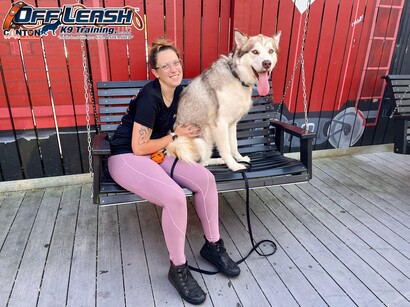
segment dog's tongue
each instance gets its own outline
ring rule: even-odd
[[[262,72],[257,75],[259,75],[257,89],[260,96],[266,96],[269,92],[269,91],[268,72]]]

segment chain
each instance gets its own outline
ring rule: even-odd
[[[85,48],[85,44],[83,39],[81,39],[82,61],[83,66],[84,88],[86,114],[87,130],[88,153],[89,163],[89,170],[91,178],[93,178],[92,152],[91,145],[91,133],[89,107],[89,94],[88,96],[90,82],[89,81],[89,76],[87,66],[87,62]]]
[[[407,90],[401,95],[401,98],[399,98],[399,102],[402,103],[402,99],[403,100],[405,95],[409,92],[410,88],[410,85],[409,85]],[[399,106],[399,103],[396,102],[396,105],[389,118],[392,118],[397,110]]]
[[[302,90],[303,90],[304,112],[305,130],[308,130],[307,103],[306,85],[305,70],[304,52],[306,40],[308,23],[309,16],[310,10],[311,0],[308,0],[304,24],[303,34],[302,38],[301,51],[296,64],[292,72],[292,74],[286,86],[280,102],[277,108],[276,113],[281,109],[288,91],[290,86],[293,82],[299,63],[301,66]]]
[[[91,104],[93,108],[94,119],[97,133],[100,133],[100,125],[98,119],[97,115],[96,117],[97,112],[96,105],[94,98],[94,94],[93,87],[91,80],[89,77],[88,70],[87,71],[88,76],[87,78],[87,82],[89,90],[90,96]]]

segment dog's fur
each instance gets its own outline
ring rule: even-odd
[[[261,81],[258,85],[259,94],[263,96],[269,91],[268,78],[277,61],[278,48],[280,37],[280,32],[272,37],[268,37],[261,34],[252,37],[242,34],[239,30],[235,30],[235,50],[227,56],[222,56],[208,69],[190,83],[181,95],[178,107],[175,125],[186,125],[193,124],[198,126],[201,130],[200,137],[193,139],[185,137],[179,137],[167,146],[167,152],[187,162],[198,162],[204,165],[226,164],[233,171],[244,169],[244,165],[236,161],[242,161],[251,162],[248,156],[243,157],[237,150],[236,124],[249,110],[251,106],[251,97],[253,85]],[[217,146],[221,158],[211,159],[213,145]]]

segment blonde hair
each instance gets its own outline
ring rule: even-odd
[[[168,50],[172,50],[176,53],[178,58],[180,59],[180,55],[178,49],[174,46],[173,42],[170,41],[165,38],[160,38],[158,39],[152,43],[149,53],[149,63],[151,67],[151,68],[156,69],[157,67],[157,61],[158,53],[162,51]]]

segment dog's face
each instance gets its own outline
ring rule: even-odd
[[[235,56],[240,63],[242,67],[248,68],[254,78],[255,82],[258,82],[258,88],[260,95],[266,95],[266,82],[277,62],[277,61],[281,32],[279,32],[275,35],[271,37],[266,36],[261,34],[249,37],[250,36],[245,35],[238,30],[235,30],[235,44],[236,42]]]

